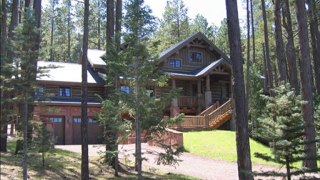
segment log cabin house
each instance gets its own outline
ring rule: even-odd
[[[166,88],[152,87],[148,87],[152,96],[159,97],[170,89],[181,88],[182,92],[179,97],[173,99],[164,116],[174,116],[180,113],[184,113],[183,123],[171,128],[182,129],[200,129],[219,128],[232,129],[230,121],[232,115],[231,99],[232,95],[231,86],[231,67],[229,58],[207,39],[207,37],[201,33],[196,33],[159,54],[160,62],[158,65],[163,72],[170,75],[169,84]],[[38,87],[35,94],[37,98],[48,97],[40,101],[37,99],[34,115],[46,122],[47,129],[52,133],[56,140],[56,144],[80,144],[81,140],[80,132],[81,112],[81,64],[56,62],[50,62],[38,61],[38,67],[54,67],[47,70],[46,76],[37,77]],[[106,65],[102,58],[105,51],[89,49],[88,54],[88,111],[89,121],[88,126],[89,144],[101,143],[103,133],[101,128],[93,119],[94,115],[99,112],[101,106],[95,95],[97,94],[104,97],[105,93],[103,78],[103,73]],[[129,92],[130,88],[124,84],[120,84],[120,90]]]

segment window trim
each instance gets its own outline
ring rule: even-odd
[[[198,63],[196,64],[201,63],[203,62],[203,53],[198,51],[190,51],[188,55],[188,59],[189,63]],[[199,53],[201,56],[201,60],[199,61],[194,61],[190,56],[194,53]]]
[[[181,70],[182,66],[182,60],[179,58],[173,58],[169,59],[169,64],[168,62],[169,66],[169,67],[178,69],[179,67]],[[175,66],[177,65],[176,61],[177,63],[179,60],[180,64],[179,62],[180,66]],[[174,62],[172,65],[171,62]]]
[[[69,87],[62,86],[58,88],[58,95],[59,97],[72,97],[72,89],[73,88]],[[66,90],[69,89],[70,90],[70,94],[71,95],[67,96]],[[60,94],[60,90],[62,90],[62,94]]]

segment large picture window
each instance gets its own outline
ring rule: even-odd
[[[202,62],[203,56],[202,58],[202,53],[198,52],[190,52],[189,55],[189,62],[194,62],[199,63],[197,62]]]
[[[179,59],[170,59],[169,64],[170,66],[176,68],[180,68],[181,66],[181,60]]]
[[[64,97],[70,97],[71,95],[71,88],[69,87],[59,87],[59,93],[58,91],[59,94],[57,95]]]

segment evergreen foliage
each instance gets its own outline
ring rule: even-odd
[[[42,162],[42,167],[45,167],[45,156],[47,152],[54,148],[54,142],[50,133],[47,129],[45,123],[38,120],[38,121],[34,122],[37,124],[33,127],[35,127],[35,132],[33,136],[33,139],[32,144],[36,151],[37,149],[40,154],[41,152]]]
[[[298,175],[303,174],[306,172],[310,172],[310,170],[294,168],[293,164],[301,161],[307,158],[304,150],[303,145],[310,143],[303,138],[305,125],[302,116],[301,107],[305,102],[301,100],[301,96],[295,94],[294,90],[290,88],[289,83],[275,88],[273,91],[274,97],[262,95],[267,103],[266,107],[259,121],[261,128],[259,137],[269,143],[269,145],[272,149],[273,155],[271,156],[259,153],[255,153],[256,156],[265,160],[275,162],[286,166],[286,173],[278,172],[267,172],[257,173],[258,175],[273,176],[285,176],[289,179],[291,179],[293,175]],[[310,158],[315,159],[318,157],[307,157]]]

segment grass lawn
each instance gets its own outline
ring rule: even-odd
[[[52,149],[46,156],[46,163],[45,167],[42,167],[42,161],[40,153],[33,152],[28,154],[29,157],[28,162],[28,174],[30,177],[30,179],[80,179],[81,162],[81,158],[80,154],[68,151],[57,149]],[[0,179],[3,180],[22,179],[22,171],[21,164],[22,154],[14,155],[15,143],[13,142],[9,142],[8,147],[8,152],[0,154],[1,158],[0,164],[1,172]],[[113,169],[103,163],[100,157],[89,157],[90,162],[89,166],[90,170],[90,179],[136,179],[135,171],[129,170],[133,168],[125,168],[129,171],[119,173],[121,177],[115,178],[113,175]],[[143,172],[144,179],[176,179],[180,180],[184,179],[189,180],[197,180],[191,177],[178,174],[169,174],[156,171],[157,172]]]
[[[188,132],[184,132],[183,135],[184,147],[186,151],[199,155],[206,157],[217,159],[221,159],[231,161],[237,161],[236,145],[235,136],[235,132],[232,131],[214,130],[212,131]],[[254,157],[254,152],[266,153],[271,154],[271,150],[267,147],[251,139],[250,138],[251,157],[252,163],[266,164],[270,164],[270,163],[258,158]]]

